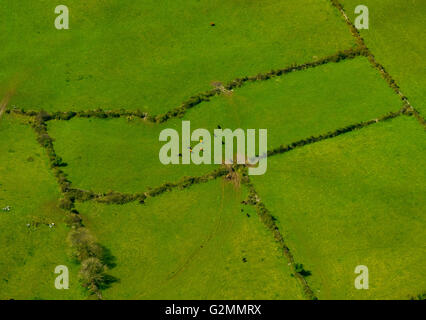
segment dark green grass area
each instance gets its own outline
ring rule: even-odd
[[[402,92],[406,95],[413,106],[421,112],[424,117],[426,114],[426,64],[425,60],[426,52],[426,32],[425,28],[426,18],[425,14],[426,10],[426,2],[423,0],[367,0],[361,2],[357,0],[341,0],[344,7],[352,21],[355,19],[354,8],[361,3],[369,8],[370,22],[369,30],[361,30],[361,35],[365,40],[366,44],[375,56],[379,63],[383,64],[386,69],[399,84]]]
[[[55,121],[49,122],[50,135],[55,139],[55,150],[69,166],[64,168],[69,175],[74,187],[99,191],[141,192],[148,187],[156,187],[165,182],[174,182],[185,176],[198,176],[215,169],[215,165],[164,165],[160,162],[158,154],[163,142],[157,141],[161,130],[167,128],[174,128],[181,134],[182,120],[191,120],[191,130],[206,128],[210,130],[213,140],[213,130],[219,126],[232,129],[263,128],[268,130],[268,150],[314,135],[322,134],[355,123],[376,118],[390,111],[396,111],[402,106],[398,98],[363,57],[349,61],[330,64],[262,82],[256,82],[235,90],[231,95],[219,96],[192,109],[181,119],[175,119],[160,125],[136,119],[132,121],[125,120],[75,119],[68,121]]]
[[[402,117],[390,121],[377,124],[367,128],[270,158],[267,175],[252,178],[257,191],[267,207],[277,219],[295,259],[303,262],[306,269],[313,274],[307,279],[320,299],[407,299],[425,290],[426,284],[423,270],[426,262],[425,233],[426,221],[424,213],[426,188],[425,161],[426,140],[424,131],[414,118]],[[355,275],[354,270],[357,265],[365,265],[369,268],[370,280],[370,290],[356,290],[354,286]]]
[[[35,135],[28,125],[23,125],[19,119],[7,116],[0,119],[0,258],[0,299],[83,299],[85,295],[77,280],[78,267],[68,259],[66,239],[68,229],[65,223],[66,213],[57,208],[57,204],[60,194],[53,175],[49,172],[48,163],[43,149],[37,144]],[[67,265],[70,272],[70,290],[58,290],[53,286],[57,275],[53,272],[58,265]],[[7,206],[11,206],[11,211],[2,211]],[[55,223],[55,227],[49,228],[48,224]]]
[[[108,272],[120,280],[104,292],[104,299],[236,299],[293,299],[302,298],[302,292],[296,280],[290,276],[291,272],[271,233],[263,226],[253,209],[240,203],[246,196],[247,191],[221,179],[204,184],[197,185],[185,190],[171,192],[158,197],[149,199],[145,206],[134,203],[123,205],[106,205],[91,203],[77,205],[88,227],[116,258],[116,266]]]
[[[293,63],[302,63],[352,47],[354,42],[338,14],[326,0],[284,1],[267,0],[261,1],[241,0],[237,1],[201,0],[131,1],[104,0],[70,1],[65,3],[70,9],[70,30],[56,30],[54,26],[56,1],[3,0],[0,13],[3,18],[0,35],[0,96],[13,88],[17,91],[10,104],[21,108],[55,110],[81,110],[101,107],[105,109],[141,109],[155,114],[164,112],[179,105],[191,96],[211,88],[212,81],[229,81],[235,78],[285,67]]]

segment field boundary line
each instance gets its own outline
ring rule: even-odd
[[[99,196],[91,192],[72,188],[72,182],[67,178],[67,174],[61,169],[67,165],[63,162],[61,157],[56,154],[53,143],[54,139],[50,137],[46,123],[50,116],[46,112],[40,111],[35,116],[31,116],[30,123],[35,132],[37,137],[37,141],[46,151],[52,172],[56,179],[63,197],[60,201],[59,207],[68,212],[70,229],[67,240],[71,243],[70,246],[74,251],[74,255],[77,261],[80,265],[80,274],[87,273],[87,267],[92,268],[90,278],[83,278],[81,285],[86,288],[89,294],[95,296],[98,300],[103,300],[102,293],[103,290],[109,288],[112,283],[118,281],[118,279],[105,273],[112,264],[110,262],[114,258],[101,244],[97,243],[95,238],[85,226],[80,214],[75,207],[75,202],[81,200],[88,200],[98,198],[99,202],[117,201],[121,203],[138,200],[143,203],[146,198],[156,196],[176,188],[184,189],[194,184],[207,182],[215,179],[228,173],[229,169],[222,167],[214,171],[198,177],[185,177],[176,183],[166,183],[160,186],[149,190],[143,193],[129,195],[112,192]],[[95,259],[98,265],[93,264]],[[96,265],[96,269],[92,266]]]
[[[243,203],[254,207],[261,221],[267,229],[273,233],[275,242],[278,243],[283,255],[286,259],[288,264],[293,272],[293,276],[299,283],[303,289],[304,296],[310,300],[318,300],[308,283],[303,273],[303,265],[296,263],[294,257],[286,243],[280,230],[275,221],[275,219],[262,201],[248,175],[245,174],[242,180],[244,185],[248,188],[249,192],[248,198]],[[302,270],[298,270],[298,266],[302,266]]]
[[[105,111],[101,109],[82,111],[60,111],[49,113],[42,110],[38,111],[20,109],[16,108],[8,109],[6,104],[0,104],[0,119],[5,112],[31,117],[32,126],[36,133],[38,142],[46,151],[52,172],[56,179],[63,197],[60,201],[60,207],[69,213],[71,223],[71,232],[83,229],[88,232],[83,223],[81,216],[74,206],[77,201],[82,202],[92,200],[100,203],[111,204],[123,204],[136,201],[144,203],[146,199],[177,189],[181,190],[196,184],[205,183],[226,175],[237,167],[233,165],[231,169],[222,167],[204,175],[196,177],[184,177],[177,182],[167,182],[158,187],[150,188],[144,192],[131,194],[117,192],[99,193],[73,188],[71,182],[62,168],[66,166],[61,157],[56,154],[53,143],[54,139],[48,133],[47,122],[51,120],[69,120],[75,118],[97,118],[101,119],[116,118],[139,118],[154,123],[163,123],[174,118],[180,118],[185,115],[188,110],[212,98],[241,87],[248,82],[264,81],[296,71],[304,70],[333,62],[337,63],[343,60],[355,58],[359,56],[366,56],[370,62],[404,103],[403,108],[397,112],[392,112],[379,118],[347,126],[325,134],[296,141],[286,146],[282,145],[274,149],[268,151],[268,156],[285,153],[299,147],[335,137],[352,131],[366,127],[378,122],[395,118],[404,115],[412,115],[425,127],[426,121],[418,111],[412,106],[395,81],[382,65],[377,61],[359,33],[346,14],[343,7],[338,0],[330,0],[333,6],[337,8],[343,16],[358,44],[357,48],[337,52],[333,55],[303,64],[294,64],[282,69],[261,73],[232,80],[221,88],[215,88],[190,97],[179,106],[161,114],[153,115],[137,110],[133,111],[124,109]],[[304,276],[297,267],[293,256],[286,244],[274,218],[261,200],[248,176],[244,182],[249,188],[249,196],[246,204],[251,205],[255,208],[261,220],[268,229],[273,232],[276,241],[292,268],[295,277],[302,287],[306,296],[311,299],[317,299]],[[102,300],[103,285],[96,284],[87,291]],[[105,268],[107,264],[99,257]]]
[[[68,213],[68,225],[71,227],[67,239],[73,252],[73,257],[76,262],[80,264],[80,283],[87,291],[91,295],[95,296],[97,299],[102,300],[102,290],[107,288],[118,279],[105,273],[111,265],[111,261],[114,257],[106,251],[105,247],[98,243],[96,239],[84,225],[81,216],[74,206],[75,200],[72,194],[71,181],[67,180],[67,176],[61,168],[66,166],[61,157],[57,156],[53,144],[54,139],[49,136],[46,121],[46,114],[40,111],[36,116],[31,118],[31,124],[37,136],[37,141],[46,151],[52,172],[57,181],[63,198],[59,200],[59,207]]]
[[[234,166],[226,167],[223,166],[200,176],[183,177],[176,182],[166,182],[159,186],[153,187],[147,187],[147,191],[130,193],[114,191],[104,192],[98,192],[68,187],[66,194],[71,200],[81,202],[93,201],[104,204],[112,204],[121,205],[137,201],[143,205],[148,198],[156,197],[175,189],[182,190],[197,184],[205,183],[227,175],[232,171],[236,171]],[[349,125],[327,133],[302,139],[285,145],[281,145],[267,151],[268,157],[288,152],[297,148],[323,141],[357,130],[404,115],[410,116],[412,112],[408,110],[406,105],[398,111],[388,113],[378,118]]]
[[[75,201],[83,201],[94,200],[101,203],[112,204],[110,203],[121,204],[136,201],[144,203],[147,198],[157,196],[175,189],[184,189],[195,184],[204,183],[215,179],[219,177],[235,173],[230,171],[237,171],[238,166],[221,167],[209,173],[196,177],[184,177],[179,181],[175,183],[167,182],[158,187],[148,189],[148,191],[142,193],[128,194],[111,191],[110,193],[96,194],[94,192],[71,188],[71,182],[62,169],[66,165],[54,150],[53,139],[48,135],[47,122],[50,117],[46,112],[40,111],[35,116],[31,116],[32,126],[37,135],[37,140],[41,146],[45,149],[49,159],[51,169],[59,184],[63,199],[60,199],[60,207],[69,212],[72,227],[70,234],[76,230],[83,230],[88,233],[90,232],[85,228],[79,213],[75,208]],[[363,122],[330,132],[326,134],[297,141],[290,144],[286,147],[282,146],[268,151],[269,156],[290,151],[295,148],[332,138],[345,133],[368,126],[375,123],[397,117],[404,114],[410,115],[414,112],[406,105],[397,112],[393,112],[379,118]],[[280,243],[284,254],[295,272],[295,276],[302,285],[306,296],[312,299],[316,299],[306,280],[300,272],[296,272],[296,265],[289,250],[285,245],[282,236],[277,229],[275,232],[276,241]],[[99,299],[102,299],[102,288],[96,286],[89,291]],[[266,209],[261,202],[253,204],[257,210],[265,211]],[[108,267],[105,263],[104,268]]]
[[[337,63],[344,60],[353,59],[360,56],[367,56],[363,48],[358,47],[340,51],[334,54],[316,60],[301,64],[292,64],[282,69],[272,70],[265,73],[259,73],[253,76],[247,76],[235,79],[230,81],[221,88],[215,88],[192,96],[177,107],[162,114],[156,115],[150,115],[146,112],[138,110],[128,110],[124,109],[114,110],[104,110],[100,108],[92,110],[78,111],[58,111],[49,113],[43,110],[38,111],[32,110],[26,110],[15,107],[6,111],[26,116],[36,116],[40,112],[46,113],[45,121],[56,120],[70,120],[74,118],[94,118],[105,119],[126,117],[127,119],[138,118],[154,123],[163,123],[171,119],[183,117],[188,110],[204,102],[207,102],[215,96],[219,96],[238,88],[249,82],[267,81],[267,80],[285,75],[293,72],[306,70],[330,63]]]
[[[194,185],[206,183],[228,174],[230,169],[223,167],[219,168],[200,176],[187,177],[183,177],[176,182],[166,182],[159,186],[155,187],[148,187],[146,192],[126,193],[114,191],[110,191],[105,193],[98,193],[91,191],[73,188],[69,189],[68,194],[74,201],[84,202],[91,201],[97,202],[103,204],[112,204],[121,205],[137,201],[141,204],[144,204],[147,199],[159,196],[165,193],[172,191],[176,189],[181,190],[186,189]]]
[[[321,141],[330,139],[350,132],[364,128],[377,123],[385,121],[404,115],[410,115],[406,105],[398,111],[394,112],[390,112],[378,118],[353,124],[331,131],[327,133],[314,136],[296,141],[287,145],[280,145],[279,147],[272,149],[267,152],[268,157],[288,152],[294,149],[307,145],[313,144]]]
[[[377,70],[378,70],[382,77],[385,79],[389,86],[400,98],[403,102],[413,113],[421,125],[426,126],[426,122],[424,117],[413,107],[406,96],[402,92],[398,84],[393,78],[387,71],[384,66],[377,61],[373,53],[367,46],[364,39],[361,36],[359,31],[351,21],[345,11],[344,7],[339,0],[330,0],[331,4],[340,12],[344,19],[346,23],[349,27],[352,35],[367,58],[372,66]]]

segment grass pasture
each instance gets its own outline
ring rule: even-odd
[[[302,261],[312,275],[307,279],[320,299],[407,299],[423,291],[426,286],[423,270],[426,261],[425,234],[426,220],[424,214],[426,183],[424,153],[426,149],[424,129],[412,118],[405,117],[382,123],[342,136],[270,158],[267,174],[253,179],[258,193],[278,222],[296,259]],[[355,290],[354,285],[354,270],[357,265],[369,266],[370,290]]]
[[[56,1],[4,0],[0,9],[0,15],[4,17],[0,37],[2,48],[0,55],[0,96],[14,87],[17,91],[10,103],[24,109],[67,110],[83,110],[101,107],[105,109],[140,109],[155,114],[165,112],[179,105],[191,96],[211,88],[212,81],[229,81],[235,78],[285,67],[293,63],[302,63],[352,47],[354,42],[338,14],[326,0],[307,0],[302,3],[297,0],[277,1],[205,1],[169,0],[160,2],[153,0],[135,1],[95,0],[66,2],[70,12],[70,30],[56,30],[54,26]]]
[[[381,78],[364,57],[359,57],[352,60],[333,63],[271,79],[266,81],[255,82],[234,90],[231,96],[224,95],[203,103],[198,108],[190,109],[184,119],[191,120],[191,125],[195,128],[208,128],[213,131],[218,123],[224,128],[241,128],[245,129],[254,128],[268,128],[268,149],[288,144],[314,135],[322,134],[348,125],[376,118],[389,112],[398,110],[402,107],[399,99]]]
[[[163,165],[159,159],[159,151],[164,142],[160,142],[158,138],[161,130],[168,126],[157,126],[137,119],[128,123],[126,119],[101,120],[97,119],[75,119],[68,121],[49,122],[50,135],[55,138],[55,149],[68,165],[64,169],[69,175],[75,187],[99,192],[103,192],[111,190],[123,192],[143,192],[149,187],[156,187],[166,182],[176,182],[184,176],[199,176],[214,170],[214,165]]]
[[[123,205],[107,205],[91,203],[84,203],[78,207],[86,222],[88,228],[94,232],[102,243],[108,247],[116,258],[116,266],[108,273],[120,280],[104,292],[104,298],[109,299],[229,299],[237,297],[241,299],[288,299],[301,298],[302,292],[297,283],[290,275],[290,271],[272,236],[261,223],[252,208],[239,203],[246,197],[244,189],[237,189],[231,184],[220,179],[211,182],[194,186],[188,189],[171,192],[149,200],[145,206],[134,203]]]
[[[425,89],[426,83],[426,63],[424,57],[426,54],[426,44],[423,40],[426,36],[426,32],[424,27],[426,20],[425,16],[426,8],[426,2],[421,0],[390,0],[386,1],[376,0],[366,0],[361,2],[369,8],[370,21],[369,30],[360,30],[361,36],[365,39],[366,44],[378,60],[394,78],[401,88],[401,91],[406,95],[413,106],[425,117],[426,113],[426,93]],[[341,2],[352,21],[355,19],[354,8],[361,3],[358,0],[342,0]]]
[[[157,157],[163,142],[158,141],[160,130],[167,128],[175,128],[180,134],[182,120],[191,120],[191,130],[206,128],[211,132],[219,125],[223,128],[264,128],[268,129],[268,149],[270,149],[312,136],[322,134],[355,123],[376,118],[389,112],[399,110],[401,106],[399,99],[363,57],[352,60],[329,64],[265,81],[252,83],[234,90],[231,96],[219,96],[188,111],[184,118],[172,120],[160,125],[138,120],[128,122],[124,119],[113,120],[83,119],[49,122],[50,133],[55,139],[55,150],[69,164],[64,170],[68,173],[75,187],[98,191],[114,190],[124,192],[142,192],[148,187],[156,187],[165,182],[174,182],[185,176],[199,176],[214,169],[214,165],[162,165]]]
[[[424,29],[426,6],[423,0],[364,0],[370,12],[370,29],[359,31],[369,50],[363,46],[333,1],[327,0],[142,0],[108,0],[64,1],[70,11],[70,30],[54,29],[56,0],[1,0],[0,15],[0,153],[0,300],[15,299],[342,299],[407,299],[426,293],[424,270],[426,259],[426,181],[425,96]],[[219,165],[162,165],[158,154],[165,142],[158,141],[162,129],[177,129],[182,147],[182,121],[190,120],[191,130],[207,129],[214,141],[213,129],[257,129],[267,129],[269,155],[266,174],[241,178],[241,185],[224,177],[210,178]],[[70,270],[70,290],[56,290],[54,268],[65,264]],[[355,267],[363,264],[369,268],[369,290],[355,290]],[[340,0],[352,23],[355,19],[356,0]],[[402,101],[393,78],[419,114]],[[244,171],[240,166],[233,166],[232,178]],[[182,178],[206,176],[210,179],[186,179],[176,185]],[[66,241],[71,229],[73,240]],[[78,261],[71,259],[72,249]]]
[[[57,204],[60,194],[53,175],[49,172],[48,163],[44,151],[35,140],[35,135],[30,127],[21,123],[21,119],[5,116],[0,121],[0,258],[0,299],[80,299],[85,298],[85,294],[78,282],[77,277],[78,267],[71,262],[68,256],[66,238],[68,231],[65,221],[67,213],[58,209]],[[70,290],[57,290],[54,286],[55,277],[54,270],[57,265],[67,265],[70,272]],[[10,205],[11,209],[8,213],[1,209]],[[49,228],[48,223],[55,223],[55,228]]]

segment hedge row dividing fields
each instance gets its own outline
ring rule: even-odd
[[[62,196],[59,206],[65,212],[70,230],[67,238],[72,257],[79,264],[81,283],[93,298],[102,299],[106,290],[115,285],[120,279],[110,273],[116,267],[114,253],[97,241],[96,232],[92,232],[90,221],[85,221],[83,217],[91,217],[80,210],[100,209],[95,206],[120,206],[124,209],[135,205],[143,207],[151,202],[157,201],[156,197],[175,197],[175,192],[187,192],[187,189],[201,188],[209,183],[217,185],[222,177],[227,189],[234,184],[239,188],[248,190],[246,199],[240,203],[254,209],[261,222],[271,232],[280,252],[280,259],[284,256],[292,276],[297,282],[294,287],[298,287],[307,299],[321,298],[323,294],[317,294],[317,280],[311,285],[311,271],[306,271],[307,266],[296,260],[303,256],[297,248],[297,244],[287,242],[285,232],[277,222],[274,212],[261,197],[256,186],[256,180],[248,178],[245,166],[219,166],[210,171],[189,176],[184,175],[179,179],[164,182],[156,186],[149,185],[136,192],[124,192],[120,190],[100,191],[74,185],[70,176],[65,170],[68,161],[56,152],[55,139],[48,125],[63,121],[75,121],[79,119],[112,121],[123,117],[129,121],[142,121],[145,126],[159,127],[166,122],[170,123],[191,113],[203,111],[200,104],[211,103],[220,97],[225,98],[234,91],[243,90],[254,84],[277,81],[294,72],[305,72],[336,63],[340,64],[367,58],[370,63],[380,74],[394,93],[398,95],[403,104],[399,110],[387,112],[369,120],[356,121],[340,128],[293,141],[274,146],[268,150],[268,157],[276,156],[329,140],[333,138],[350,135],[365,128],[374,128],[376,123],[383,124],[394,120],[415,117],[422,126],[426,125],[425,119],[402,92],[396,81],[377,60],[347,15],[339,0],[330,0],[331,4],[337,9],[349,27],[357,46],[346,50],[301,64],[293,64],[283,68],[250,76],[240,77],[190,97],[172,110],[156,114],[139,110],[108,110],[98,109],[81,111],[77,110],[49,111],[20,108],[6,109],[5,117],[18,117],[33,127],[38,142],[44,149],[48,157],[51,172],[56,179]],[[189,265],[188,259],[174,272],[179,273]],[[212,227],[211,235],[202,243],[208,243],[218,230]],[[286,275],[277,272],[276,278],[286,282]],[[200,248],[190,255],[191,260],[199,254]],[[234,201],[232,212],[236,212],[239,204]],[[256,226],[248,224],[247,229],[258,231]],[[207,203],[215,205],[217,199],[213,197]],[[277,261],[268,261],[271,265],[278,266]],[[277,285],[277,281],[271,281],[271,288]],[[248,239],[247,244],[255,243],[254,239]],[[216,225],[220,227],[222,215]],[[297,253],[296,259],[293,254],[293,247]],[[223,268],[233,268],[230,263]],[[235,180],[242,181],[241,187]],[[139,293],[134,293],[138,296],[145,297]],[[168,279],[176,276],[172,273]],[[241,195],[237,192],[236,200]],[[290,291],[295,289],[289,285]],[[153,297],[159,293],[154,291]],[[245,256],[242,263],[246,263]],[[249,218],[251,213],[246,213]]]

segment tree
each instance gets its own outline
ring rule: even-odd
[[[95,239],[89,232],[86,228],[82,228],[72,229],[68,236],[68,240],[73,250],[73,254],[76,259],[81,262],[89,258],[96,257],[102,257],[102,248],[97,244]]]
[[[92,257],[87,259],[82,262],[81,267],[79,274],[81,282],[83,287],[87,288],[90,292],[94,293],[99,294],[99,289],[102,288],[106,280],[106,267],[98,258]]]

